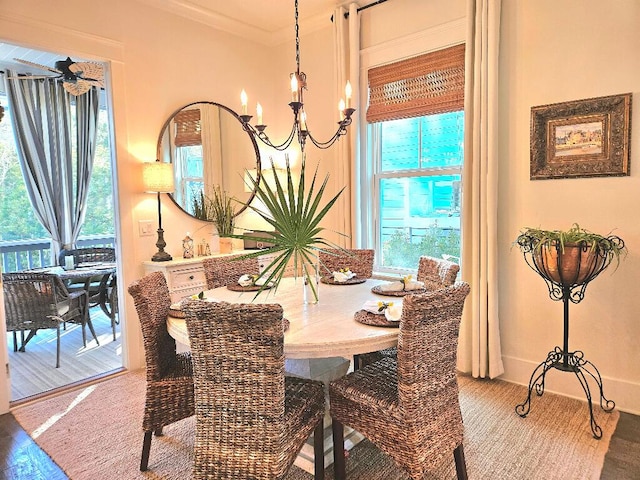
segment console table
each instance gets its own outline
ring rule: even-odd
[[[202,291],[207,290],[206,278],[204,273],[203,260],[207,258],[214,258],[251,253],[255,253],[257,250],[239,250],[229,253],[217,253],[207,256],[203,256],[186,259],[179,258],[164,262],[144,261],[143,266],[146,274],[157,271],[162,272],[166,278],[171,297],[171,302],[176,302],[187,296],[200,293]],[[271,257],[270,255],[264,255],[259,257],[259,267],[261,271],[269,265]]]

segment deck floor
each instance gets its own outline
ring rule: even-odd
[[[11,391],[11,401],[15,402],[121,368],[122,364],[122,353],[120,331],[120,326],[116,324],[116,338],[114,342],[110,320],[99,308],[91,308],[91,318],[99,342],[98,346],[87,327],[87,346],[83,347],[81,325],[67,324],[67,329],[61,332],[60,367],[55,369],[56,357],[56,330],[39,330],[34,338],[27,344],[25,352],[14,352],[12,332],[7,334],[7,345],[9,356]]]

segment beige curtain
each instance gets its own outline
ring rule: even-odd
[[[474,377],[486,377],[495,378],[504,372],[501,353],[498,310],[497,257],[498,133],[498,61],[501,0],[467,0],[468,25],[467,34],[465,92],[465,157],[463,175],[464,204],[462,234],[463,279],[471,285],[471,293],[466,303],[460,337],[458,356],[458,368],[465,372],[471,372]]]
[[[336,185],[346,185],[347,187],[336,204],[337,216],[340,222],[337,230],[348,236],[339,238],[337,243],[347,248],[354,247],[358,241],[355,234],[358,228],[360,211],[351,207],[356,204],[357,184],[356,180],[359,174],[358,136],[359,92],[359,57],[360,53],[359,36],[359,16],[357,10],[357,4],[351,3],[348,10],[349,14],[348,20],[344,18],[345,10],[342,6],[334,9],[333,20],[334,42],[335,48],[334,57],[336,68],[336,77],[337,99],[345,98],[345,86],[348,79],[352,87],[351,107],[356,109],[351,125],[348,129],[348,134],[339,140],[333,148],[337,148],[337,167],[335,171],[335,177]]]

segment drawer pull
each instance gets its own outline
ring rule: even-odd
[[[190,275],[189,278],[189,280],[194,280],[195,276],[194,275]]]

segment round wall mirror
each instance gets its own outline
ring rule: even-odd
[[[212,187],[219,185],[229,196],[238,200],[236,211],[236,215],[244,211],[255,195],[255,189],[251,189],[245,181],[245,172],[249,171],[253,178],[259,178],[261,167],[260,153],[255,138],[243,129],[239,116],[234,111],[223,105],[213,102],[201,101],[189,104],[175,111],[163,125],[158,140],[157,153],[159,161],[170,162],[174,165],[175,192],[169,197],[186,213],[194,217],[194,200],[200,197],[200,192],[208,193]]]

